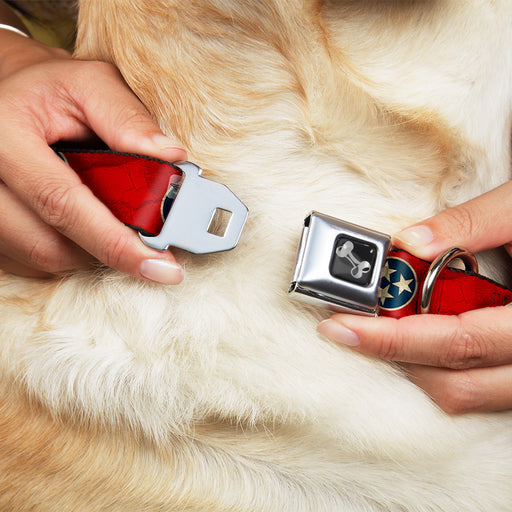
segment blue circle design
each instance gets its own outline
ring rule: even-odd
[[[167,192],[162,201],[160,211],[162,221],[166,222],[165,221],[169,213],[173,203],[178,193],[179,189],[181,185],[181,178],[179,182],[170,184],[170,187]]]
[[[416,294],[417,290],[417,277],[415,272],[411,265],[401,258],[395,257],[388,257],[382,275],[379,290],[380,294],[379,303],[380,307],[385,310],[395,310],[400,309],[406,306],[412,301]]]
[[[66,157],[63,153],[56,150],[54,150],[54,153],[62,160],[67,164],[69,165],[68,161]]]

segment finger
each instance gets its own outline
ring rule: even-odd
[[[0,253],[4,259],[0,264],[0,268],[24,275],[47,275],[69,270],[84,268],[90,265],[94,258],[41,220],[35,213],[28,208],[4,185],[0,183]],[[13,271],[16,267],[19,271]],[[29,267],[32,271],[28,272]]]
[[[0,131],[3,135],[3,144],[0,148],[0,176],[9,188],[47,224],[61,233],[99,260],[107,265],[134,276],[167,284],[176,284],[182,281],[183,271],[169,251],[157,252],[144,245],[136,234],[117,220],[105,206],[95,198],[90,190],[82,184],[77,175],[55,155],[46,143],[88,132],[87,120],[81,104],[80,94],[84,93],[83,82],[90,84],[90,75],[80,77],[84,63],[65,62],[66,71],[79,65],[80,72],[74,72],[71,83],[61,77],[62,65],[57,66],[58,74],[52,66],[44,65],[45,74],[34,84],[32,73],[20,72],[8,82],[1,82],[4,95],[14,87],[32,87],[19,97],[15,95],[4,105],[0,117]],[[97,76],[88,93],[94,96],[105,96],[101,76]],[[123,103],[123,95],[116,97],[110,89],[110,101]],[[43,84],[48,71],[53,73],[48,85]],[[96,65],[84,67],[90,71],[100,71]],[[120,88],[118,76],[116,91]],[[131,149],[139,152],[140,146]],[[105,112],[94,114],[101,117]],[[170,159],[168,154],[160,157]],[[121,90],[126,90],[126,86],[122,85]]]
[[[11,138],[8,145],[12,153],[3,155],[3,166],[0,171],[7,186],[16,193],[23,203],[29,206],[45,224],[58,231],[81,247],[100,261],[111,267],[134,276],[167,284],[178,284],[183,279],[183,271],[169,251],[161,252],[155,251],[144,245],[136,233],[117,220],[80,180],[78,176],[38,137],[27,134],[24,139],[31,152],[24,151],[20,147],[15,151],[17,139]],[[11,157],[14,151],[16,158]]]
[[[370,318],[338,314],[323,322],[318,326],[318,330],[334,342],[350,346],[362,353],[389,360],[456,369],[462,369],[512,363],[512,309],[506,306],[471,311],[458,316],[438,315],[414,315],[398,319],[384,317]]]
[[[472,252],[477,252],[506,244],[512,241],[512,229],[509,220],[512,216],[512,182],[508,182],[503,185],[461,205],[445,210],[437,215],[408,228],[395,235],[392,243],[411,252],[424,259],[431,260],[450,247],[459,246],[466,248]]]
[[[466,370],[454,370],[417,365],[405,365],[408,376],[414,383],[420,387],[445,411],[452,414],[461,414],[471,412],[485,412],[512,409],[512,365],[506,365],[494,367],[478,368]]]
[[[49,273],[35,269],[31,267],[18,262],[0,254],[0,276],[4,272],[21,276],[25,277],[48,278],[52,277],[54,275]]]
[[[73,60],[53,60],[24,69],[2,83],[0,93],[4,99],[8,99],[7,105],[3,105],[2,116],[15,123],[22,122],[26,129],[38,134],[50,144],[63,140],[83,139],[94,133],[116,151],[143,154],[171,162],[186,159],[186,153],[179,141],[165,136],[158,125],[124,81],[118,70],[112,65],[101,62],[89,62]]]
[[[123,152],[143,154],[172,162],[186,159],[186,153],[179,141],[164,135],[158,125],[141,102],[129,88],[116,68],[106,63],[94,62],[81,62],[82,67],[75,77],[75,88],[72,92],[73,98],[83,109],[83,122],[93,130],[111,149]],[[90,76],[99,77],[100,85],[97,80],[91,81]],[[97,94],[100,89],[102,94]]]

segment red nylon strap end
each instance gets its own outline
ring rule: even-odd
[[[96,197],[106,205],[119,220],[145,234],[156,235],[161,231],[165,217],[165,201],[169,191],[179,184],[182,175],[181,170],[169,163],[142,156],[117,153],[109,151],[85,151],[65,150],[57,152],[74,170],[80,178],[92,191]]]

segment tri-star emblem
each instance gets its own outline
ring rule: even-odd
[[[402,308],[409,304],[416,294],[417,288],[417,277],[415,271],[407,262],[400,258],[394,257],[388,257],[385,264],[382,274],[379,289],[379,304],[382,309],[389,310],[394,310]]]

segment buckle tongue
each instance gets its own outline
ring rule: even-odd
[[[177,247],[196,254],[203,254],[230,250],[236,246],[248,215],[248,209],[229,188],[222,184],[205,178],[201,176],[202,170],[196,165],[190,162],[180,162],[175,164],[183,173],[183,179],[160,233],[156,236],[139,235],[143,242],[150,247],[159,250],[165,250],[170,246]],[[218,211],[228,212],[230,216],[223,234],[213,232],[210,228],[212,221]]]

